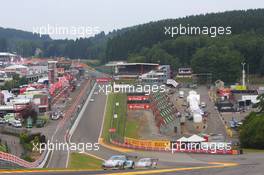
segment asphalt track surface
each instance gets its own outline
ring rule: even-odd
[[[176,153],[175,154],[158,152],[142,151],[136,151],[125,153],[133,156],[142,157],[148,157],[159,158],[159,164],[158,169],[142,170],[109,170],[105,171],[101,170],[97,171],[85,170],[47,170],[17,171],[11,172],[13,171],[0,172],[0,174],[8,173],[17,174],[51,175],[53,174],[66,175],[70,174],[74,175],[97,174],[121,174],[125,175],[134,174],[163,174],[168,175],[181,174],[204,175],[202,174],[211,175],[227,175],[231,174],[244,175],[263,175],[264,157],[263,153],[256,154],[232,155],[212,155]],[[79,142],[88,143],[97,143],[99,139],[106,101],[106,96],[105,94],[92,95],[95,100],[94,102],[89,102],[85,109],[84,113],[71,139],[71,142],[81,143]],[[67,160],[67,152],[54,153],[48,168],[64,168]],[[100,145],[99,151],[87,151],[87,153],[97,156],[103,159],[108,159],[110,156],[123,153],[106,148]],[[57,138],[63,140],[62,134],[63,136],[65,132],[62,127],[58,132]],[[222,163],[212,163],[215,162],[232,162],[224,164]]]
[[[66,168],[66,164],[68,156],[68,151],[64,150],[59,150],[61,151],[53,151],[50,156],[50,159],[47,165],[48,168]],[[70,123],[70,118],[68,118],[63,121],[61,121],[59,122],[57,127],[52,138],[53,142],[58,143],[66,143],[66,134],[68,130]],[[92,88],[91,81],[89,81],[88,89],[90,89]]]

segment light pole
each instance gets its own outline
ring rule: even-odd
[[[247,63],[243,62],[241,63],[242,67],[242,86],[245,87],[245,77],[246,79],[245,70],[245,64]]]
[[[249,64],[247,64],[247,85],[248,87],[250,83],[249,80],[249,74],[250,76],[249,71]]]

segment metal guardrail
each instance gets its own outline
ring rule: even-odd
[[[8,153],[2,152],[0,152],[0,159],[6,161],[11,162],[18,165],[22,167],[29,168],[34,168],[38,166],[42,160],[40,159],[39,159],[34,162],[29,162],[22,159],[14,155]],[[43,153],[41,157],[44,155]]]

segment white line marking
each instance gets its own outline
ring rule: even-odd
[[[100,137],[101,138],[104,125],[105,117],[106,110],[107,106],[108,99],[108,95],[107,95],[104,109],[103,120],[101,126],[100,132],[98,140],[98,144],[99,142]]]

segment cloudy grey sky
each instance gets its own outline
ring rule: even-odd
[[[183,17],[188,15],[192,15],[211,12],[220,12],[229,10],[257,8],[264,8],[264,1],[258,0],[177,0],[7,0],[1,0],[0,5],[1,9],[0,14],[0,26],[3,27],[13,28],[31,31],[38,29],[38,27],[45,27],[49,26],[66,27],[72,31],[71,27],[87,27],[88,33],[92,31],[96,32],[97,30],[109,32],[114,29],[118,29],[134,25],[162,19]],[[72,38],[79,37],[76,35],[52,34],[51,37],[56,38],[63,38],[67,37]]]

